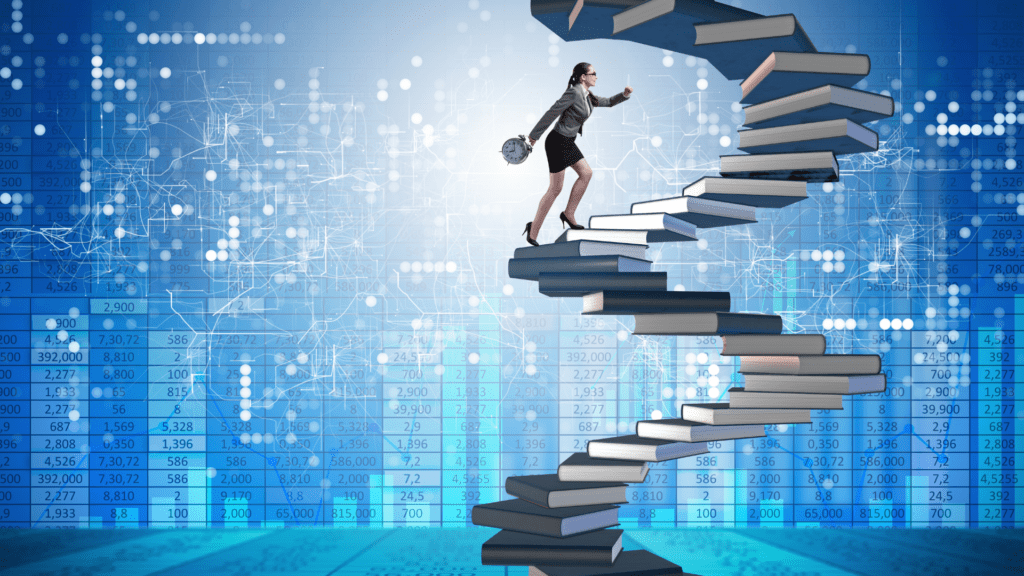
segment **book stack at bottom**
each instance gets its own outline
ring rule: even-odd
[[[622,551],[623,530],[613,528],[618,525],[618,504],[626,503],[626,482],[643,482],[649,472],[646,461],[598,458],[586,453],[576,453],[563,462],[557,474],[508,477],[505,486],[506,492],[518,498],[474,506],[471,519],[475,525],[501,528],[500,532],[483,544],[481,552],[482,565],[528,565],[530,576],[588,576],[611,575],[654,576],[686,576],[681,567],[646,550]],[[707,451],[706,442],[684,452],[703,453]],[[670,443],[640,441],[655,446]],[[579,481],[580,477],[602,481]]]

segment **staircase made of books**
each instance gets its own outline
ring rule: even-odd
[[[588,230],[568,230],[552,244],[519,248],[509,263],[509,277],[538,281],[540,292],[553,297],[583,297],[583,313],[634,315],[636,335],[722,335],[723,355],[738,356],[746,387],[730,389],[730,403],[681,404],[679,418],[638,422],[634,435],[589,441],[587,452],[573,454],[558,467],[557,474],[509,477],[504,488],[514,499],[473,507],[473,524],[503,529],[483,545],[482,562],[493,565],[528,565],[530,576],[580,576],[621,574],[652,576],[683,574],[681,567],[646,551],[622,552],[622,530],[608,529],[618,523],[618,504],[626,503],[626,483],[644,482],[648,464],[707,453],[707,442],[765,436],[764,424],[810,423],[810,409],[841,410],[843,395],[883,392],[887,383],[877,355],[826,355],[823,334],[782,334],[781,316],[731,312],[729,293],[668,291],[666,272],[653,272],[645,254],[648,242],[696,241],[698,229],[754,223],[756,208],[780,208],[807,198],[806,183],[839,180],[836,156],[877,150],[878,135],[860,124],[893,116],[892,98],[851,88],[870,72],[867,55],[818,53],[793,15],[766,17],[708,0],[652,0],[639,5],[627,0],[576,3],[568,17],[563,0],[532,0],[533,15],[565,40],[615,37],[705,58],[729,79],[740,80],[748,130],[739,132],[739,149],[750,154],[721,157],[720,177],[706,177],[686,187],[678,197],[634,203],[629,214],[593,216]]]

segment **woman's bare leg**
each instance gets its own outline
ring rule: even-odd
[[[555,173],[550,173],[549,186],[545,194],[540,201],[535,217],[531,226],[531,231],[530,236],[536,241],[541,226],[555,199],[559,194],[563,186],[564,180],[565,170]]]
[[[579,177],[573,184],[567,206],[565,212],[566,218],[572,223],[576,223],[574,215],[577,208],[586,190],[593,173],[589,165],[585,159],[581,159],[571,166],[577,173]]]

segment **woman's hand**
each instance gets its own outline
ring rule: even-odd
[[[630,96],[633,91],[634,90],[630,87],[628,86],[623,90],[623,94],[628,97],[629,96]]]
[[[536,140],[532,138],[529,138],[529,142],[532,147],[536,142]]]

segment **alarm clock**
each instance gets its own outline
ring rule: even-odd
[[[502,154],[509,164],[519,164],[523,163],[532,151],[533,147],[528,143],[524,134],[517,137],[510,138],[504,142],[501,151]]]

